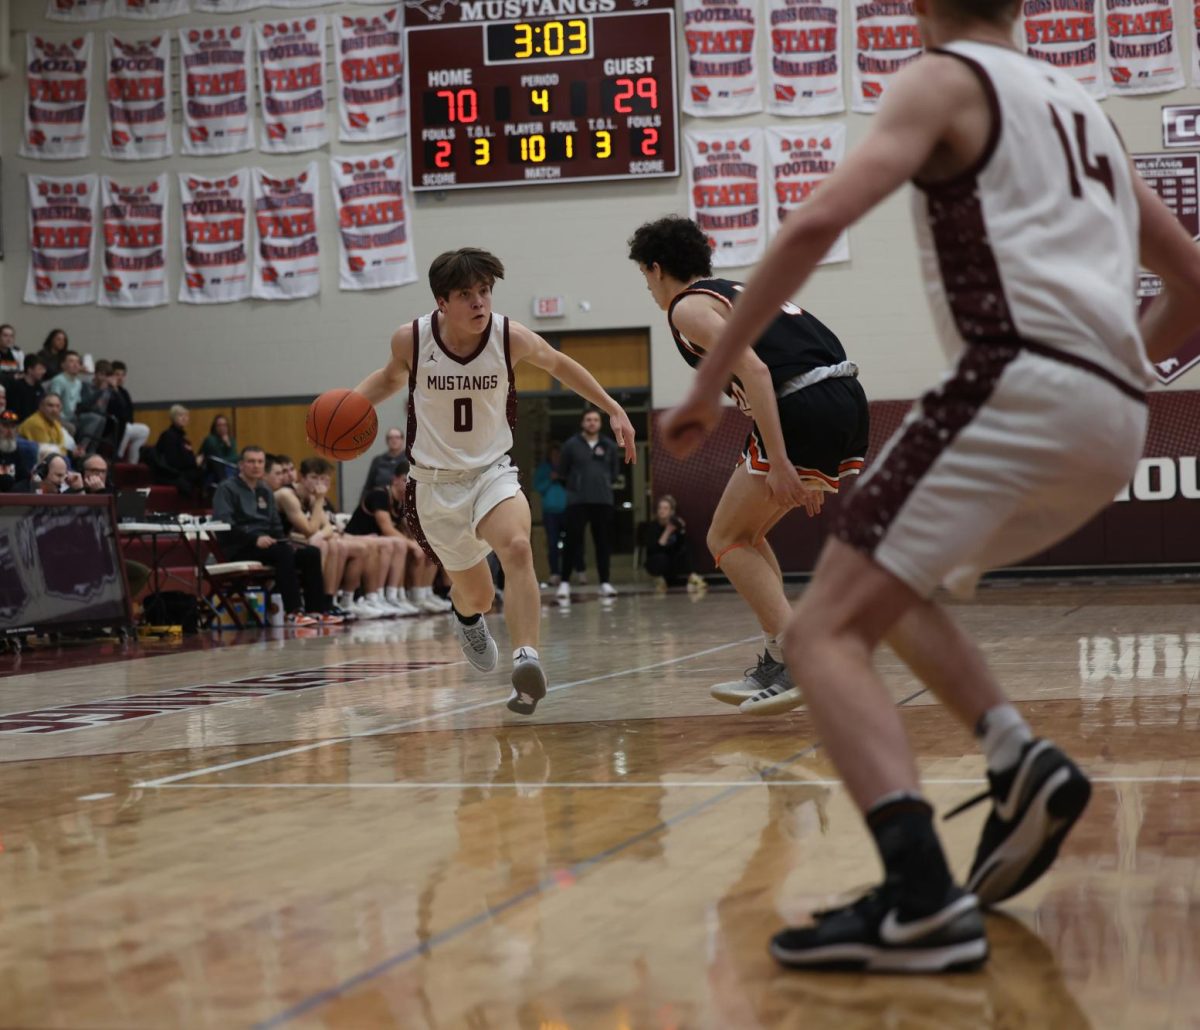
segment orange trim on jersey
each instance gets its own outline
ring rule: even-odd
[[[711,296],[722,301],[732,310],[733,304],[730,300],[718,292],[702,288],[700,289],[689,288],[682,292],[680,296],[695,295],[704,295]]]
[[[770,465],[768,460],[762,456],[759,450],[757,440],[752,432],[749,442],[748,451],[751,471],[770,472]]]
[[[752,546],[746,542],[742,541],[733,544],[723,549],[714,556],[714,566],[719,569],[722,558],[732,551],[740,548]]]

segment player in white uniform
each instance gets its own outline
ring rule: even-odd
[[[356,389],[375,405],[407,384],[409,388],[407,441],[410,466],[406,513],[418,541],[440,561],[451,578],[452,620],[465,656],[479,671],[492,671],[499,657],[483,616],[492,606],[495,591],[486,557],[495,550],[505,572],[505,617],[514,650],[510,711],[531,715],[548,687],[539,659],[540,597],[530,544],[531,513],[509,456],[516,413],[513,367],[524,360],[544,370],[609,415],[612,431],[628,462],[634,462],[634,433],[626,413],[583,366],[556,350],[532,330],[492,310],[492,285],[505,271],[496,256],[474,247],[441,254],[430,267],[429,281],[438,309],[398,329],[392,337],[389,364],[368,376]]]
[[[853,493],[785,634],[784,656],[824,743],[874,835],[887,874],[883,885],[853,904],[816,915],[814,925],[782,931],[771,942],[777,960],[806,969],[839,962],[879,970],[934,971],[980,963],[988,950],[978,903],[996,903],[1027,887],[1048,867],[1091,793],[1087,778],[1053,744],[1036,738],[989,673],[977,648],[930,596],[939,583],[968,594],[983,569],[1024,559],[1070,533],[1103,507],[1129,479],[1142,452],[1150,359],[1163,360],[1200,324],[1200,250],[1132,169],[1106,116],[1069,76],[1017,53],[1011,39],[1018,5],[1010,0],[914,0],[928,52],[897,76],[864,140],[803,208],[789,216],[701,369],[691,394],[663,426],[668,446],[686,455],[719,418],[718,397],[739,357],[807,277],[839,233],[911,178],[926,282],[955,369],[921,401]],[[983,739],[993,807],[963,893],[949,873],[900,718],[873,664],[873,651],[884,637],[948,707]],[[1137,322],[1135,292],[1139,246],[1142,262],[1164,279],[1164,292]]]

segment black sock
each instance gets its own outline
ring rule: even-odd
[[[866,813],[866,821],[875,841],[885,868],[887,880],[903,890],[906,900],[917,913],[932,911],[940,905],[953,881],[941,845],[933,828],[933,809],[922,797],[907,793],[896,793],[881,799]]]
[[[482,616],[478,613],[468,617],[463,615],[455,608],[453,608],[454,615],[463,625],[473,625],[477,623]]]

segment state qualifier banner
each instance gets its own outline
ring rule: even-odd
[[[250,93],[251,73],[251,37],[247,28],[240,25],[179,29],[182,68],[183,110],[182,150],[184,154],[211,155],[235,153],[250,149],[255,145]]]
[[[760,258],[765,246],[765,219],[762,204],[762,190],[764,155],[763,132],[758,127],[735,130],[688,130],[686,136],[689,164],[689,215],[710,240],[714,267],[747,266]]]
[[[339,140],[346,142],[374,141],[400,136],[406,133],[403,55],[401,45],[401,17],[399,7],[374,15],[334,15],[339,108]]]
[[[1111,92],[1115,95],[1135,95],[1170,91],[1184,86],[1183,60],[1173,13],[1172,0],[1105,0],[1105,24],[1107,40],[1106,62]]]
[[[771,127],[765,131],[770,172],[769,231],[772,236],[778,233],[786,215],[806,203],[816,188],[836,170],[844,155],[846,128],[842,122],[804,124],[793,129]],[[850,257],[848,233],[843,230],[819,263],[824,264],[848,261]]]
[[[29,304],[56,306],[88,304],[95,300],[96,286],[93,264],[93,242],[97,195],[97,180],[95,175],[60,178],[30,175],[28,179],[28,224],[30,257],[24,299]]]
[[[108,129],[103,146],[104,156],[124,160],[155,159],[171,155],[169,87],[170,77],[170,54],[169,37],[165,34],[146,40],[122,40],[110,32],[107,36],[107,99]]]
[[[755,112],[763,110],[758,81],[756,36],[758,7],[755,0],[683,0],[684,34],[688,52],[685,73],[682,108],[687,113],[698,116],[724,116]]]
[[[266,6],[266,0],[191,0],[192,10],[198,13],[231,14],[244,12]]]
[[[91,34],[60,41],[28,33],[26,38],[27,66],[24,129],[19,152],[23,157],[59,160],[87,157],[89,152],[89,113],[90,103],[89,80],[92,40]]]
[[[184,264],[178,299],[182,302],[202,304],[234,302],[248,298],[250,291],[250,267],[247,243],[247,220],[250,181],[245,170],[241,169],[213,180],[180,172],[179,177],[183,230],[182,237]]]
[[[907,65],[920,57],[923,52],[923,43],[911,0],[857,3],[854,7],[854,58],[852,82],[852,110],[861,113],[873,113],[878,109],[890,80]]]
[[[111,0],[107,17],[146,20],[153,20],[177,17],[190,11],[190,0]]]
[[[845,103],[842,85],[841,46],[842,0],[767,0],[771,48],[770,93],[767,105],[769,111],[780,115],[811,116],[844,112]]]
[[[369,155],[330,159],[332,173],[331,182],[339,230],[339,285],[342,290],[361,290],[391,287],[413,282],[419,278],[412,237],[411,200],[407,186],[404,163],[399,152],[385,152]]]
[[[256,247],[252,296],[266,300],[290,300],[316,295],[320,290],[319,245],[317,232],[319,179],[318,166],[314,160],[298,175],[286,178],[269,177],[262,168],[252,170]]]
[[[1023,0],[1018,31],[1026,55],[1056,67],[1073,77],[1092,97],[1099,99],[1107,95],[1106,80],[1101,60],[1100,0]]]
[[[50,20],[76,22],[88,22],[95,21],[108,16],[108,0],[48,0],[45,17]]]
[[[103,240],[103,274],[98,300],[99,306],[125,308],[148,308],[167,304],[166,239],[167,230],[166,207],[168,188],[168,174],[164,173],[147,183],[139,185],[122,185],[108,176],[101,176],[101,209]]]
[[[270,153],[287,153],[314,149],[328,142],[325,75],[325,21],[323,15],[255,24],[264,135],[259,147]]]

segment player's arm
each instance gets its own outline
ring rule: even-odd
[[[297,496],[293,491],[285,488],[276,492],[275,497],[277,509],[285,527],[290,532],[294,532],[308,539],[315,531],[310,520],[303,511]]]
[[[390,537],[398,537],[404,535],[396,527],[389,510],[385,507],[380,507],[374,514],[378,532],[381,536]]]
[[[541,336],[519,323],[510,320],[509,325],[511,356],[514,365],[524,360],[544,370],[564,385],[608,414],[611,426],[618,445],[622,447],[627,463],[634,463],[636,459],[633,428],[624,410],[604,389],[586,368],[566,355],[552,348]]]
[[[1157,195],[1134,171],[1133,178],[1140,219],[1140,256],[1142,264],[1163,279],[1163,291],[1148,307],[1139,320],[1146,351],[1151,361],[1160,362],[1169,358],[1200,324],[1200,249]]]
[[[391,339],[389,363],[369,375],[354,389],[376,405],[403,389],[407,384],[412,363],[415,343],[411,323],[398,328]]]

